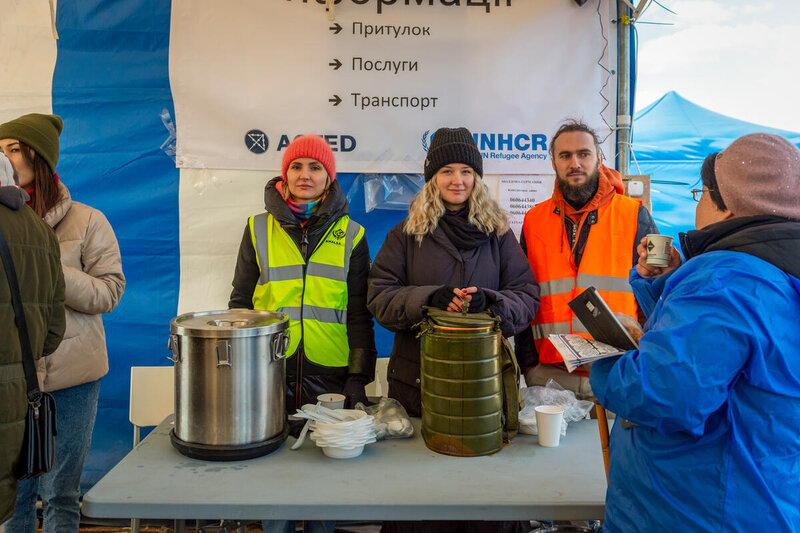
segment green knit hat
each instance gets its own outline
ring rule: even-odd
[[[16,139],[31,147],[44,158],[54,173],[59,157],[59,136],[63,127],[63,121],[59,116],[46,114],[32,113],[0,125],[0,139]]]

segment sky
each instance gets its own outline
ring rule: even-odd
[[[635,109],[640,110],[670,91],[674,91],[697,104],[716,112],[765,126],[800,132],[800,3],[795,0],[731,0],[727,1],[701,0],[697,1],[657,0],[676,14],[669,13],[653,1],[636,24],[639,40],[638,72]],[[652,25],[644,22],[672,23],[672,25]]]

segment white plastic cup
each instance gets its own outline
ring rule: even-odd
[[[647,255],[646,264],[650,266],[665,267],[669,266],[673,238],[669,236],[658,234],[646,234],[647,242]]]
[[[343,409],[345,401],[345,396],[341,394],[331,393],[326,393],[318,396],[317,399],[320,404],[325,407],[331,409]]]
[[[564,410],[561,407],[549,405],[543,405],[535,407],[538,434],[540,446],[549,447],[556,447],[559,445]]]

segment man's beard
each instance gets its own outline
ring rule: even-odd
[[[557,185],[562,194],[569,204],[576,209],[579,209],[588,203],[597,192],[599,179],[599,164],[591,173],[588,180],[583,184],[574,186],[570,185],[568,181],[557,177]]]

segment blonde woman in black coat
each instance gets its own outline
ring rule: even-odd
[[[374,262],[369,278],[368,307],[380,324],[396,333],[388,370],[389,396],[401,402],[411,415],[420,416],[420,367],[419,342],[411,328],[423,318],[422,307],[428,305],[461,312],[462,300],[469,301],[468,312],[489,311],[502,319],[502,334],[509,338],[529,325],[539,305],[539,289],[526,258],[509,227],[507,215],[491,197],[482,177],[482,159],[471,133],[465,128],[442,128],[434,134],[425,164],[425,185],[411,203],[408,217],[390,231]]]

